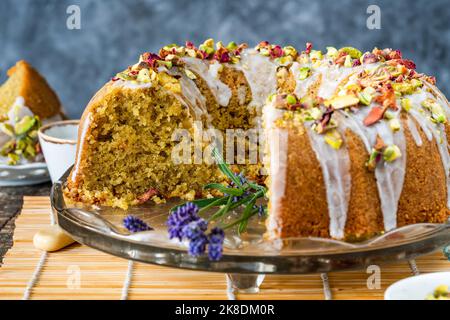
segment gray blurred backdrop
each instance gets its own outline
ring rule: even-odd
[[[59,96],[69,116],[78,119],[92,95],[117,72],[134,63],[142,51],[157,51],[160,46],[174,42],[182,44],[187,38],[197,43],[209,37],[225,41],[246,42],[253,46],[263,39],[283,45],[291,44],[303,48],[305,41],[313,42],[314,46],[321,49],[328,45],[339,47],[350,45],[367,51],[375,46],[399,48],[406,57],[416,61],[419,71],[435,75],[442,90],[450,96],[450,0],[313,0],[280,1],[246,0],[147,0],[0,0],[0,81],[6,80],[6,70],[19,59],[25,59],[32,63],[48,80]],[[367,7],[376,3],[381,9],[381,30],[370,30],[366,27]],[[81,10],[81,30],[70,30],[66,27],[67,9],[71,5],[78,5]]]

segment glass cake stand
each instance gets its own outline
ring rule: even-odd
[[[187,253],[186,244],[169,239],[167,229],[165,225],[169,209],[178,202],[172,201],[162,205],[148,204],[123,210],[115,208],[72,205],[67,205],[62,192],[69,172],[68,170],[61,179],[53,185],[51,196],[52,209],[60,226],[78,242],[115,256],[152,264],[187,269],[227,273],[234,289],[244,292],[257,292],[265,274],[292,274],[323,273],[365,268],[370,265],[378,265],[398,261],[411,260],[419,256],[438,250],[450,242],[450,220],[445,224],[419,224],[403,227],[361,243],[352,243],[320,238],[293,238],[280,241],[268,241],[264,239],[264,224],[256,216],[250,221],[247,233],[241,236],[231,232],[226,235],[224,246],[224,254],[221,260],[216,262],[209,261],[207,257],[192,257]],[[122,225],[123,218],[130,214],[138,216],[150,225],[154,230],[130,234]]]

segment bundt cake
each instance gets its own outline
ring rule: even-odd
[[[37,140],[37,130],[42,122],[48,122],[62,119],[61,105],[57,96],[42,76],[29,64],[25,61],[21,60],[16,63],[16,65],[8,70],[7,74],[9,78],[0,88],[0,162],[6,162],[10,164],[15,164],[26,161],[31,161],[42,160],[39,144]]]
[[[450,161],[447,143],[449,106],[447,100],[435,86],[435,78],[417,73],[413,62],[403,58],[399,51],[388,49],[363,53],[352,47],[337,49],[329,46],[326,53],[313,49],[309,42],[303,51],[262,42],[254,48],[232,43],[225,45],[208,40],[197,48],[190,41],[184,46],[170,45],[161,49],[158,54],[146,53],[141,56],[139,62],[113,78],[92,99],[82,117],[76,161],[67,183],[66,196],[74,201],[122,207],[148,201],[176,197],[191,199],[203,195],[202,184],[224,180],[210,159],[211,145],[235,146],[235,140],[217,138],[230,133],[256,131],[261,133],[256,140],[249,134],[244,135],[245,156],[251,158],[252,151],[257,150],[258,158],[237,162],[240,170],[256,179],[267,173],[269,205],[267,227],[270,238],[312,236],[351,240],[361,240],[403,225],[424,222],[443,223],[449,216],[449,171]],[[184,161],[174,161],[174,154],[184,156]],[[235,153],[225,159],[236,164]]]

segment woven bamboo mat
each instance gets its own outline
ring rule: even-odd
[[[30,299],[120,299],[123,293],[127,293],[128,299],[227,299],[225,278],[224,274],[191,271],[167,268],[137,263],[133,263],[128,291],[123,289],[127,277],[128,261],[105,254],[85,246],[75,244],[58,252],[48,254],[39,273],[39,278],[30,291]],[[6,254],[3,265],[0,269],[0,299],[21,299],[42,256],[41,252],[33,247],[32,240],[34,233],[49,223],[50,204],[48,197],[25,197],[22,212],[16,221],[13,248]],[[366,270],[350,272],[332,273],[328,275],[333,299],[382,299],[384,291],[393,282],[412,275],[408,263],[381,266],[381,288],[369,289],[367,283],[369,275]],[[324,299],[323,285],[320,275],[282,276],[268,275],[264,281],[259,294],[237,294],[237,299]],[[417,266],[421,272],[450,271],[450,264],[441,252],[417,259]]]

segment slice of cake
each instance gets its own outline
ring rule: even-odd
[[[87,106],[82,118],[76,162],[67,183],[66,195],[72,200],[87,203],[126,207],[152,199],[157,201],[173,197],[189,199],[208,195],[202,187],[206,183],[223,181],[223,177],[208,159],[214,145],[224,146],[226,161],[236,164],[236,169],[255,179],[266,173],[269,192],[269,213],[267,227],[270,238],[310,236],[352,240],[361,240],[403,225],[422,222],[444,222],[449,216],[449,181],[450,159],[447,143],[449,107],[446,99],[435,86],[435,79],[416,72],[414,63],[403,58],[399,51],[388,49],[363,53],[354,48],[328,48],[327,53],[312,49],[309,43],[301,53],[291,46],[282,47],[264,42],[253,48],[233,43],[226,45],[208,40],[197,48],[189,42],[184,46],[171,45],[162,48],[158,54],[144,53],[137,63],[115,77],[100,90]],[[233,137],[238,131],[246,151],[240,154]],[[261,133],[256,141],[252,135],[255,131]],[[261,154],[265,155],[265,165],[263,169]],[[258,157],[252,159],[255,149]]]
[[[40,151],[37,139],[37,130],[40,126],[42,122],[48,122],[62,119],[61,105],[58,98],[45,79],[31,66],[26,61],[20,60],[15,66],[8,70],[8,79],[0,88],[0,124],[1,128],[0,137],[0,161],[15,164],[25,161],[38,161],[43,160]]]

